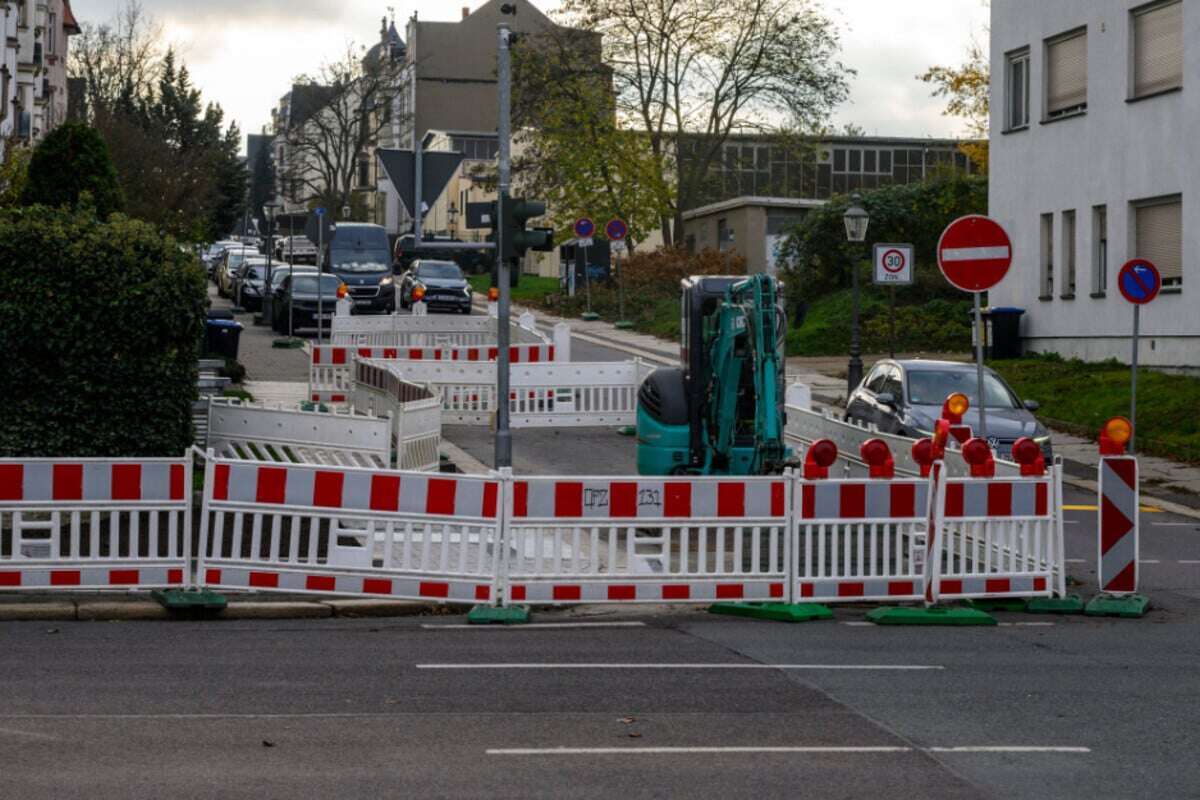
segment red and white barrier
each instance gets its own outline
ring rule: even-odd
[[[683,478],[662,480],[558,477],[515,480],[506,509],[505,603],[708,602],[721,600],[782,601],[787,597],[787,526],[791,481],[786,478]]]
[[[0,544],[0,590],[135,589],[191,586],[191,458],[176,459],[0,459]]]
[[[459,476],[436,477],[428,473],[279,465],[217,460],[208,463],[198,570],[202,582],[211,588],[318,593],[471,603],[496,600],[500,538],[501,482],[495,479]]]
[[[1107,455],[1101,458],[1099,469],[1099,488],[1100,500],[1098,512],[1099,535],[1098,540],[1098,583],[1101,592],[1120,595],[1136,593],[1138,584],[1139,526],[1139,488],[1137,459],[1132,456],[1115,456]]]

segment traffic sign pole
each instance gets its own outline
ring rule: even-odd
[[[618,320],[614,326],[619,329],[628,329],[634,326],[625,316],[623,273],[621,267],[621,254],[625,249],[624,245],[627,234],[627,227],[625,222],[619,218],[613,218],[606,226],[606,234],[611,244],[610,252],[615,260],[616,275],[618,286],[618,299],[619,303]]]
[[[1139,338],[1140,308],[1141,304],[1134,304],[1133,315],[1131,374],[1131,403],[1130,414],[1131,432],[1128,445],[1130,455],[1135,454],[1135,439],[1137,428],[1136,412],[1137,404],[1137,381]]]
[[[595,231],[595,226],[591,218],[583,217],[575,221],[574,230],[576,236],[582,243],[580,247],[583,255],[583,261],[587,310],[581,317],[585,320],[590,321],[598,319],[598,314],[592,311],[590,284],[590,273],[587,255],[592,236]]]
[[[979,401],[979,435],[985,442],[988,438],[986,416],[986,397],[984,381],[983,354],[983,329],[981,307],[980,292],[973,292],[976,335],[976,345],[977,389]]]
[[[1158,295],[1162,286],[1161,275],[1155,265],[1144,259],[1134,259],[1123,265],[1118,275],[1118,287],[1123,297],[1133,305],[1133,327],[1132,334],[1130,420],[1133,429],[1128,444],[1130,454],[1135,453],[1137,380],[1138,360],[1140,332],[1140,307],[1153,301]]]

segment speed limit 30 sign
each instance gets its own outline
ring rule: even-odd
[[[913,281],[913,244],[892,244],[880,243],[874,245],[874,272],[873,283],[881,285],[911,285]]]

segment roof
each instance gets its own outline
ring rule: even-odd
[[[822,207],[829,201],[815,199],[756,196],[742,196],[692,209],[684,212],[682,217],[686,220],[702,217],[747,206],[803,210]]]
[[[63,0],[62,23],[63,29],[68,35],[72,35],[81,33],[81,28],[75,17],[71,8],[69,0]]]
[[[334,87],[311,84],[294,84],[290,93],[290,100],[288,126],[293,127],[301,125],[331,101],[335,91]]]

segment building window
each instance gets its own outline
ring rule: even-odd
[[[1134,217],[1136,250],[1132,257],[1147,259],[1157,267],[1163,281],[1163,289],[1181,288],[1183,273],[1182,222],[1182,201],[1177,196],[1139,202],[1134,205]]]
[[[1087,107],[1087,37],[1086,28],[1046,41],[1046,118],[1053,119],[1085,111]]]
[[[1172,0],[1168,2],[1159,2],[1132,12],[1133,53],[1133,98],[1143,97],[1181,87],[1183,76],[1183,13],[1181,0]]]
[[[1005,126],[1006,130],[1015,130],[1027,127],[1029,122],[1029,71],[1030,55],[1028,47],[1006,55],[1006,94],[1007,98]]]
[[[1040,281],[1041,290],[1040,299],[1047,300],[1051,299],[1053,295],[1053,214],[1042,214],[1040,232]]]
[[[18,0],[18,25],[21,27],[29,27],[29,10],[30,0]]]
[[[1066,299],[1073,299],[1075,295],[1076,283],[1076,214],[1074,210],[1062,211],[1063,265],[1063,277],[1061,285],[1061,298]]]
[[[358,184],[360,188],[366,188],[372,185],[370,173],[370,158],[361,155],[358,161]]]
[[[718,250],[724,252],[733,248],[734,244],[734,235],[733,231],[728,225],[728,221],[725,217],[717,220],[717,232]]]
[[[58,29],[57,18],[57,14],[53,13],[49,13],[48,18],[47,30],[48,50],[48,55],[55,55],[57,52],[57,33]]]
[[[1107,286],[1108,249],[1107,220],[1107,211],[1105,205],[1098,205],[1093,208],[1092,218],[1093,246],[1092,296],[1101,297],[1105,295]]]
[[[9,92],[10,74],[6,65],[0,67],[0,121],[7,119],[9,109]]]

